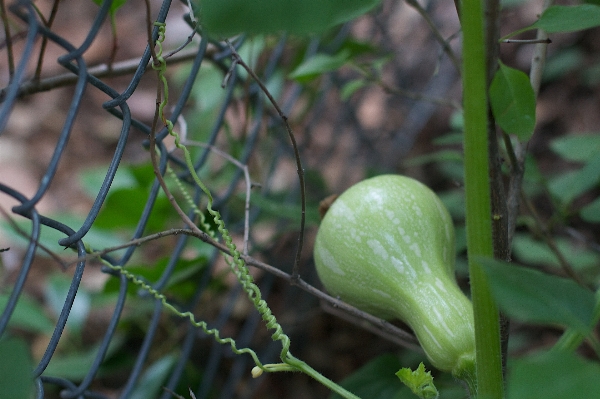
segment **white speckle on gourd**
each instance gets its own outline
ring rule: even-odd
[[[423,213],[420,207],[415,204],[413,207],[413,209],[417,215],[417,216],[422,217],[423,215]]]
[[[419,245],[416,243],[412,243],[409,248],[413,251],[418,258],[421,258],[421,251]]]
[[[405,273],[405,266],[402,261],[392,256],[391,259],[392,264],[398,273],[403,274]]]
[[[438,290],[439,290],[445,293],[446,289],[442,281],[438,278],[435,279],[435,284]]]
[[[412,240],[411,241],[411,237],[407,234],[403,228],[399,227],[399,229],[398,229],[400,233],[402,238],[406,244],[410,244]]]
[[[387,293],[380,290],[374,290],[372,291],[382,296],[383,297],[388,299],[391,298],[391,295]]]
[[[430,268],[428,263],[424,260],[422,260],[421,264],[426,274],[432,274],[432,270]]]
[[[358,243],[361,243],[363,234],[360,230],[356,229],[349,229],[349,233],[352,239]]]
[[[436,307],[433,307],[432,309],[434,313],[435,313],[437,317],[441,327],[445,330],[446,334],[451,337],[455,337],[456,336],[455,331],[452,330],[447,324],[445,320],[445,318]]]
[[[426,333],[432,341],[433,343],[437,348],[439,351],[442,347],[441,344],[438,342],[434,334],[432,334],[432,333],[427,326],[424,326],[423,328]],[[427,349],[424,350],[427,352]]]
[[[334,257],[332,255],[326,248],[322,247],[319,250],[319,254],[327,268],[328,268],[332,271],[337,275],[341,276],[345,276],[346,274],[339,266],[336,261]]]
[[[372,206],[378,208],[382,208],[383,202],[383,198],[380,192],[374,191],[367,193],[367,198],[365,198],[366,201],[371,203]]]
[[[345,219],[346,219],[351,223],[356,223],[356,222],[352,209],[347,206],[344,202],[344,201],[338,198],[333,202],[337,204],[334,208],[330,208],[328,212],[333,212],[334,214],[338,214],[343,215]]]
[[[384,260],[388,260],[389,256],[387,252],[383,246],[379,241],[372,239],[371,239],[367,241],[367,243],[371,249],[372,249],[374,254],[377,255],[383,259]]]

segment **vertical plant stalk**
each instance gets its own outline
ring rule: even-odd
[[[488,140],[488,163],[489,167],[492,221],[493,258],[509,262],[511,258],[511,235],[509,229],[512,220],[516,220],[516,215],[518,208],[509,208],[502,167],[502,156],[500,152],[494,116],[491,108],[488,103],[488,126],[487,130]],[[487,83],[486,87],[489,88],[498,68],[498,62],[500,50],[500,0],[486,0],[484,6],[485,47],[486,59]],[[499,321],[503,377],[506,375],[506,367],[508,348],[510,320],[500,312]],[[523,175],[522,168],[511,169],[510,181],[520,187]]]
[[[502,360],[500,342],[499,316],[497,307],[491,295],[487,278],[477,258],[484,257],[493,257],[490,191],[488,155],[488,110],[486,52],[482,4],[481,0],[464,0],[462,4],[461,16],[463,36],[463,93],[465,128],[464,143],[467,239],[471,288],[474,311],[476,344],[477,396],[486,399],[502,399],[503,393]]]

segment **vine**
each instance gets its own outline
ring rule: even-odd
[[[276,330],[272,335],[272,339],[281,341],[282,345],[281,358],[286,360],[290,344],[289,337],[283,331],[267,304],[262,298],[260,290],[253,280],[233,241],[231,236],[224,223],[219,212],[212,208],[213,198],[209,190],[201,180],[195,170],[190,153],[186,146],[181,143],[181,137],[173,130],[173,123],[164,116],[164,108],[168,102],[168,83],[165,76],[166,68],[166,62],[163,56],[163,50],[162,43],[165,38],[166,23],[154,22],[159,28],[159,34],[156,44],[157,48],[156,55],[158,63],[153,63],[152,67],[157,71],[163,90],[163,98],[158,109],[159,117],[167,128],[169,133],[175,140],[175,146],[183,151],[186,164],[189,172],[197,186],[201,189],[208,199],[207,210],[211,214],[219,232],[231,254],[231,259],[228,263],[250,299],[266,324],[267,328]]]
[[[164,116],[164,109],[168,102],[168,83],[165,75],[166,65],[162,44],[165,38],[166,23],[157,22],[153,24],[158,27],[158,38],[156,42],[156,56],[152,68],[157,71],[160,84],[162,85],[162,100],[158,105],[157,116],[167,128],[168,132],[175,140],[175,146],[183,152],[186,165],[191,176],[197,186],[207,196],[207,209],[224,241],[229,257],[225,251],[221,250],[227,262],[252,303],[261,316],[267,328],[274,331],[271,337],[274,341],[280,341],[282,346],[280,357],[283,363],[271,364],[262,364],[253,350],[249,348],[238,349],[233,338],[221,338],[217,329],[209,329],[205,321],[197,321],[191,311],[181,312],[168,302],[165,296],[137,277],[120,266],[115,266],[104,260],[102,262],[111,269],[123,275],[134,284],[148,292],[166,308],[177,316],[189,319],[192,325],[201,329],[207,334],[212,336],[219,344],[229,344],[235,354],[249,354],[257,366],[252,369],[252,376],[256,378],[264,372],[293,371],[300,371],[310,376],[335,392],[348,399],[359,399],[358,397],[325,377],[301,360],[293,356],[289,351],[290,339],[285,333],[273,314],[267,303],[262,297],[259,287],[255,284],[246,264],[236,246],[218,211],[212,208],[213,202],[212,194],[196,173],[189,151],[185,145],[181,143],[181,138],[178,133],[174,131],[173,123]],[[185,189],[170,167],[166,170],[174,179],[185,200],[192,208],[195,214],[199,216],[200,224],[213,239],[215,234],[206,221],[203,214],[194,202],[191,196]],[[151,155],[155,152],[151,144]]]
[[[253,350],[249,348],[238,349],[235,342],[232,338],[221,338],[218,329],[209,329],[207,323],[203,321],[197,321],[192,313],[188,311],[184,312],[181,312],[168,302],[167,298],[148,284],[131,273],[121,266],[116,266],[105,260],[100,257],[101,262],[110,269],[124,275],[128,280],[149,293],[156,299],[160,301],[164,307],[176,315],[182,318],[188,318],[191,324],[203,330],[206,334],[214,337],[215,341],[221,344],[229,344],[232,350],[236,354],[249,354],[260,369],[264,367]]]

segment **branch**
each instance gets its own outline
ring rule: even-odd
[[[562,253],[558,247],[548,228],[543,222],[536,209],[529,198],[527,198],[523,193],[523,201],[534,220],[535,224],[533,233],[539,237],[540,236],[559,261],[560,266],[566,274],[580,285],[587,288],[585,284]]]
[[[17,97],[22,97],[28,95],[51,90],[55,88],[73,85],[77,82],[78,76],[71,73],[66,73],[38,80],[32,80],[25,82],[20,86]],[[124,61],[118,62],[112,65],[112,69],[106,64],[101,64],[88,69],[88,74],[98,78],[109,78],[132,74],[139,68],[140,59],[134,58]],[[196,49],[189,49],[191,50],[181,51],[173,55],[169,58],[169,62],[173,64],[184,62],[194,59],[197,53]],[[0,89],[0,102],[4,101],[7,88]],[[209,48],[206,55],[210,57],[216,53],[216,48]]]
[[[424,19],[431,29],[436,39],[440,44],[442,46],[443,50],[448,56],[458,71],[461,71],[460,63],[458,59],[452,50],[448,43],[443,37],[437,28],[434,23],[425,10],[416,0],[406,0],[407,4],[415,9]]]

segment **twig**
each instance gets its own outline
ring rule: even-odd
[[[584,287],[587,287],[571,266],[558,247],[555,241],[544,222],[542,220],[530,199],[523,194],[523,201],[535,222],[535,230],[533,233],[542,238],[548,247],[558,259],[561,268],[566,274],[580,285]]]
[[[32,80],[23,83],[19,88],[18,97],[33,94],[44,91],[48,91],[55,88],[72,85],[76,83],[78,76],[71,73],[66,73],[42,79],[38,81]],[[140,62],[140,58],[134,58],[113,64],[111,70],[107,64],[101,64],[88,69],[88,74],[92,75],[98,78],[115,77],[126,75],[133,73],[137,70]],[[196,50],[192,49],[187,51],[182,51],[170,57],[169,62],[172,64],[184,62],[194,59],[197,54]],[[4,100],[6,88],[0,89],[0,102]],[[210,57],[215,54],[216,49],[211,48],[207,50],[207,56]]]
[[[402,89],[388,84],[384,82],[378,77],[374,77],[374,81],[385,91],[390,94],[398,95],[404,97],[417,101],[424,101],[439,105],[455,108],[453,109],[457,110],[462,110],[461,105],[455,101],[437,97],[433,97],[425,95],[421,93]]]
[[[48,40],[48,36],[43,36],[39,55],[37,65],[33,79],[33,81],[39,81],[42,69],[45,52]],[[45,24],[48,29],[50,29],[55,19],[57,12],[58,12],[59,0],[54,0],[51,11],[50,16]]]
[[[150,0],[145,0],[146,14],[146,21],[147,37],[149,48],[150,49],[152,62],[156,64],[157,62],[157,58],[155,50],[155,44],[152,39],[153,21],[151,15],[151,9]]]
[[[367,80],[376,84],[389,94],[396,95],[417,101],[424,101],[439,105],[450,107],[460,111],[463,107],[458,102],[444,98],[427,96],[421,93],[403,89],[389,84],[383,81],[380,76],[377,75],[367,68],[356,64],[351,64],[355,69],[359,73]]]
[[[299,267],[304,239],[306,204],[306,198],[304,172],[302,165],[299,151],[296,140],[288,121],[288,117],[283,112],[267,88],[255,73],[244,61],[237,52],[233,45],[227,39],[226,41],[231,51],[234,62],[243,67],[256,82],[268,98],[276,110],[278,114],[283,121],[291,141],[295,157],[300,186],[301,202],[301,212],[300,231],[298,239],[298,244],[295,257],[292,274],[292,284],[294,283],[294,279],[299,278]]]
[[[578,241],[584,245],[588,248],[595,252],[600,253],[600,244],[591,240],[583,234],[577,230],[571,227],[565,227],[565,231],[569,236]]]
[[[321,306],[324,311],[334,316],[342,319],[395,344],[417,352],[423,352],[423,349],[415,342],[408,342],[405,338],[399,337],[394,331],[394,333],[381,329],[370,323],[365,323],[364,319],[351,314],[346,311],[343,311],[336,307],[322,300]]]
[[[192,33],[187,37],[186,41],[177,48],[176,49],[171,51],[167,54],[163,58],[168,59],[184,49],[187,45],[191,43],[194,36],[195,36],[196,32],[197,24],[197,22],[194,18],[193,23],[194,21],[194,25],[192,28]],[[192,15],[194,14],[189,14]]]
[[[527,152],[527,143],[521,143],[517,141],[514,144],[508,134],[503,133],[503,137],[510,164],[510,178],[507,197],[508,217],[508,243],[512,243],[516,226],[516,220],[519,213],[519,200],[522,190],[522,183],[525,169],[524,165]],[[543,72],[545,64],[546,56],[547,44],[551,42],[545,31],[538,29],[535,41],[513,40],[506,40],[502,42],[511,42],[518,43],[523,42],[536,43],[531,63],[530,76],[530,80],[536,99],[538,96]],[[547,9],[552,4],[552,0],[545,0],[543,4],[541,12]]]
[[[511,43],[530,44],[549,44],[553,42],[547,37],[546,38],[526,39],[507,39],[500,41],[503,43]],[[538,30],[539,33],[542,30]]]
[[[513,241],[516,225],[517,218],[519,214],[520,202],[520,194],[522,190],[522,185],[524,174],[524,165],[526,153],[526,145],[524,146],[518,141],[513,144],[510,136],[503,132],[503,137],[510,164],[510,177],[508,185],[508,191],[506,200],[507,212],[507,238],[509,245]]]
[[[530,75],[530,81],[536,97],[537,98],[541,84],[541,81],[546,59],[547,44],[551,43],[551,42],[547,34],[544,30],[538,29],[536,39],[538,42],[534,48],[534,52],[532,57]],[[542,12],[552,5],[553,1],[551,0],[545,0],[542,7]]]
[[[448,56],[457,70],[459,71],[461,70],[460,63],[458,59],[452,50],[448,43],[441,34],[437,27],[424,8],[415,0],[406,0],[407,4],[415,9],[424,19],[429,26],[436,39],[440,44],[442,46],[443,50]]]

